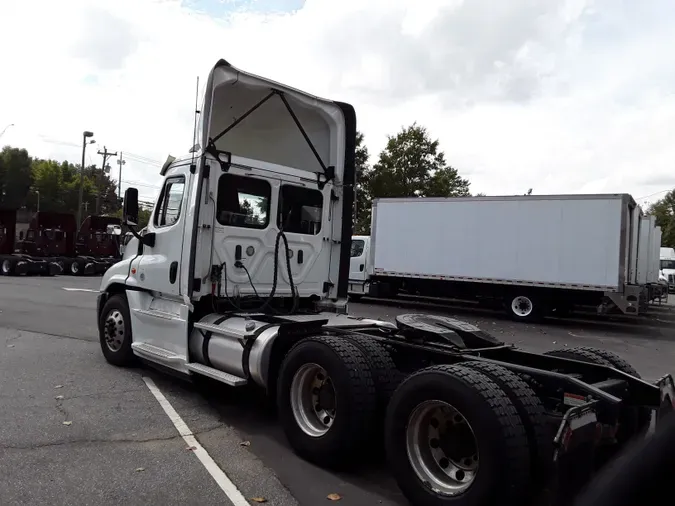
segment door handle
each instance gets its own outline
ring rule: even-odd
[[[175,283],[177,276],[178,263],[179,262],[175,261],[170,264],[169,275],[169,280],[171,284]]]

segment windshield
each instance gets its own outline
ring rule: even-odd
[[[660,268],[663,269],[670,269],[675,270],[675,260],[661,260],[660,263]]]
[[[364,250],[364,244],[365,244],[363,240],[352,240],[351,245],[351,250],[350,257],[357,257],[361,256]]]

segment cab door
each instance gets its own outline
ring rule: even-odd
[[[189,309],[182,297],[180,278],[183,274],[180,268],[183,254],[184,234],[187,219],[188,185],[190,179],[189,164],[169,169],[156,205],[148,224],[146,234],[155,233],[154,246],[143,245],[143,253],[132,262],[129,275],[134,279],[135,290],[127,290],[127,296],[131,312],[134,353],[170,368],[187,373],[188,353],[188,325]]]
[[[144,245],[143,253],[137,275],[141,286],[163,296],[176,297],[180,295],[180,267],[182,256],[183,241],[186,218],[185,206],[186,200],[186,175],[182,173],[177,173],[166,177],[157,204],[147,228],[147,233],[155,233],[155,244],[151,247]]]

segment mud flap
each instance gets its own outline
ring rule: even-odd
[[[570,505],[574,499],[592,477],[594,470],[595,451],[598,434],[598,425],[595,407],[597,401],[592,401],[570,408],[564,416],[554,439],[554,470],[549,488],[550,506],[557,506]]]
[[[656,383],[660,391],[660,405],[656,413],[656,419],[655,423],[657,424],[667,415],[675,410],[675,382],[671,374],[666,374]]]

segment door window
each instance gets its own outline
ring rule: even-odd
[[[269,218],[271,194],[271,187],[268,181],[231,174],[223,174],[220,178],[218,184],[217,213],[217,219],[220,224],[225,225],[246,228],[265,229],[269,223]]]
[[[362,240],[352,240],[351,245],[351,250],[350,257],[352,258],[361,256],[364,250],[364,241]]]
[[[174,224],[179,220],[181,211],[185,184],[184,175],[167,179],[161,193],[157,208],[154,217],[154,224],[157,228],[170,226]]]
[[[282,185],[280,193],[280,199],[278,219],[278,226],[287,232],[309,235],[316,235],[320,233],[323,207],[323,196],[320,191],[291,185]]]

